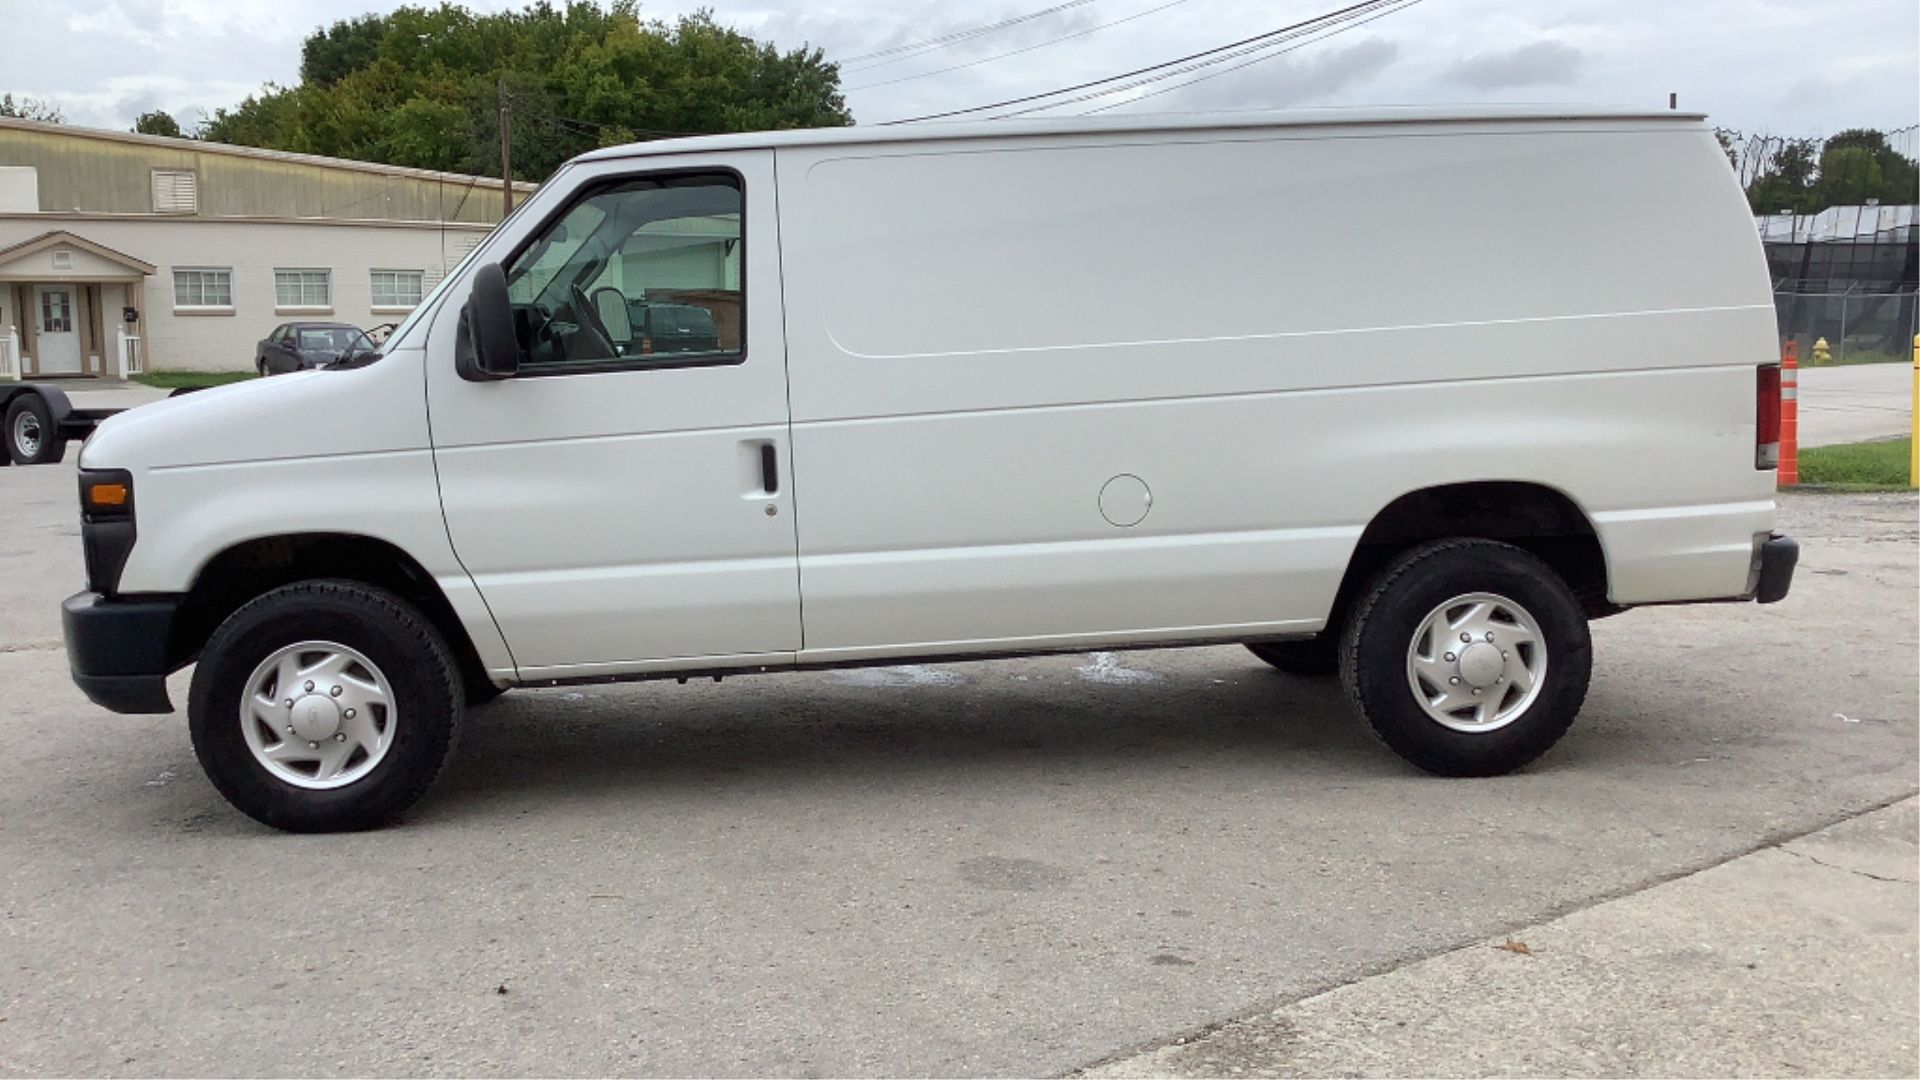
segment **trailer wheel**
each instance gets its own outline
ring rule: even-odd
[[[64,455],[67,440],[59,434],[46,402],[40,395],[29,391],[17,395],[5,411],[5,436],[7,455],[20,464],[29,465],[59,462]]]

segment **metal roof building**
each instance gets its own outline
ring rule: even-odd
[[[253,365],[255,342],[289,321],[338,321],[366,328],[398,319],[500,219],[503,203],[500,180],[197,141],[0,118],[0,377],[98,377],[131,368],[242,369]],[[516,201],[535,185],[517,184]]]

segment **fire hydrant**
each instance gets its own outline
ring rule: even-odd
[[[1832,360],[1830,345],[1824,337],[1819,337],[1812,346],[1812,354],[1813,364],[1817,366],[1830,364]]]

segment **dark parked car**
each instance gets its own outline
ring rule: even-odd
[[[257,345],[256,369],[262,376],[322,367],[350,360],[355,356],[376,351],[377,347],[361,329],[350,325],[334,323],[288,323],[278,327]]]
[[[633,341],[632,352],[642,354],[693,352],[716,352],[720,350],[718,330],[712,313],[706,308],[692,305],[630,301],[628,305],[632,327]]]

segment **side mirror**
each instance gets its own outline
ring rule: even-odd
[[[504,272],[498,262],[480,266],[473,276],[470,298],[461,311],[455,349],[456,372],[468,381],[485,381],[509,378],[517,372],[520,360],[520,347],[514,327],[512,305]]]

